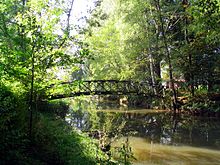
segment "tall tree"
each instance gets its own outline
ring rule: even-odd
[[[30,1],[23,0],[22,3],[17,0],[10,0],[1,3],[0,23],[0,33],[4,35],[0,36],[1,45],[0,50],[1,57],[0,62],[2,65],[0,72],[4,75],[5,78],[10,79],[14,78],[19,82],[23,84],[29,92],[30,129],[31,130],[32,124],[32,112],[34,108],[34,102],[36,102],[38,93],[49,83],[56,78],[50,74],[54,74],[53,70],[59,66],[71,68],[75,62],[75,57],[69,54],[70,48],[67,48],[73,44],[69,35],[70,26],[69,21],[70,13],[72,9],[73,0],[71,2],[70,8],[66,8],[61,1],[56,1],[42,0],[38,1],[34,0]],[[63,28],[61,25],[62,14],[65,14],[64,10],[67,10],[67,25]]]
[[[118,70],[121,66],[122,70],[130,69],[123,78],[130,78],[138,80],[148,80],[153,84],[157,84],[161,81],[169,81],[172,92],[174,109],[175,110],[178,103],[175,83],[180,80],[185,81],[191,94],[194,95],[195,87],[199,84],[206,84],[210,90],[213,85],[215,75],[219,73],[219,27],[219,2],[215,0],[209,1],[188,1],[184,0],[180,1],[168,0],[151,0],[147,1],[139,0],[113,0],[115,6],[111,16],[108,12],[108,17],[98,22],[97,26],[91,25],[92,29],[87,37],[90,49],[96,60],[100,60],[97,67],[96,62],[91,60],[90,62],[94,75],[99,73],[99,78],[105,77],[122,78],[122,76]],[[168,79],[162,74],[168,67]],[[126,60],[120,64],[121,58]],[[127,63],[130,67],[125,67]],[[155,93],[158,93],[156,88]],[[108,0],[103,1],[108,2]]]
[[[119,14],[115,12],[117,7],[117,1],[106,1],[104,4],[104,1],[99,8],[94,11],[93,15],[89,21],[89,26],[86,31],[86,35],[85,39],[89,49],[91,57],[87,62],[89,77],[93,77],[95,79],[130,79],[133,71],[132,67],[133,65],[129,59],[129,54],[125,50],[125,38],[127,37],[125,32],[128,32],[128,29],[126,29],[126,25],[121,22],[122,20],[119,15]],[[103,12],[105,8],[110,4],[108,3],[113,3],[109,6],[113,7],[105,12]]]
[[[191,22],[189,26],[189,34],[192,35],[190,45],[188,45],[188,49],[192,52],[192,62],[194,67],[192,71],[195,73],[195,81],[201,84],[201,81],[208,85],[208,89],[211,90],[214,82],[217,77],[217,74],[219,74],[219,53],[220,37],[219,33],[220,7],[220,2],[216,0],[206,1],[202,1],[191,1],[191,4],[187,11],[188,11],[191,17]]]

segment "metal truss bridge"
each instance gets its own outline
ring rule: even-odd
[[[57,85],[51,85],[48,90],[52,93],[49,97],[50,100],[57,99],[79,96],[84,95],[126,95],[133,94],[145,96],[155,96],[154,91],[155,88],[159,89],[161,92],[163,88],[162,86],[154,86],[148,82],[139,82],[123,80],[122,81],[118,80],[79,80],[75,81],[69,82],[64,82]],[[53,93],[53,90],[57,92]]]

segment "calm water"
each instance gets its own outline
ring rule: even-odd
[[[105,135],[112,146],[120,146],[128,137],[129,144],[137,160],[133,161],[136,164],[167,164],[174,165],[172,164],[182,165],[205,164],[209,165],[220,164],[220,121],[216,118],[203,118],[188,116],[181,116],[174,118],[169,112],[143,109],[134,109],[130,110],[116,109],[111,109],[97,110],[95,107],[87,109],[83,105],[74,107],[70,114],[67,115],[66,120],[73,126],[77,127],[83,131],[87,132],[99,130]]]

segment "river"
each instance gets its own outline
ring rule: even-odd
[[[102,132],[105,143],[111,143],[112,148],[122,145],[128,140],[128,144],[132,151],[136,159],[132,160],[133,164],[140,165],[144,164],[181,165],[196,165],[200,164],[209,165],[220,165],[220,119],[214,118],[197,117],[185,115],[175,117],[174,118],[170,112],[161,110],[139,109],[130,109],[114,106],[110,106],[102,108],[90,105],[88,106],[81,102],[80,104],[74,104],[70,110],[70,113],[66,116],[66,120],[73,126],[76,127],[84,132],[93,132],[98,130]]]

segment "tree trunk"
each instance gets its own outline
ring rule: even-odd
[[[190,88],[192,96],[194,96],[194,75],[192,67],[192,56],[190,52],[188,55],[189,72],[189,79],[190,83],[188,84],[190,84]],[[184,19],[185,27],[184,36],[186,44],[189,45],[190,43],[188,35],[188,28],[187,30],[188,23],[188,19],[186,15]],[[183,0],[182,2],[184,10],[184,13],[186,13],[186,9],[188,6],[188,2],[187,0]]]
[[[165,48],[166,55],[168,63],[169,71],[169,78],[171,86],[173,98],[173,109],[174,113],[176,113],[177,107],[177,95],[174,85],[173,72],[171,60],[171,56],[170,51],[168,46],[167,37],[165,33],[164,27],[164,23],[162,18],[161,11],[160,1],[159,0],[155,0],[156,4],[156,8],[159,16],[159,18],[161,25],[161,30],[163,41]]]
[[[161,62],[158,58],[158,60],[156,60],[154,64],[154,68],[156,76],[157,79],[161,79]]]
[[[149,54],[150,66],[150,71],[152,83],[155,96],[156,94],[157,96],[156,83],[155,79],[154,66],[154,61],[151,53]]]
[[[32,141],[32,130],[33,124],[32,126],[33,120],[33,116],[34,100],[34,81],[35,73],[34,75],[35,68],[34,61],[35,63],[34,50],[34,46],[32,49],[32,55],[31,59],[32,57],[31,61],[32,59],[31,66],[32,64],[31,69],[31,84],[30,91],[29,106],[29,114],[30,112],[29,116],[30,114],[29,119],[29,137]]]

